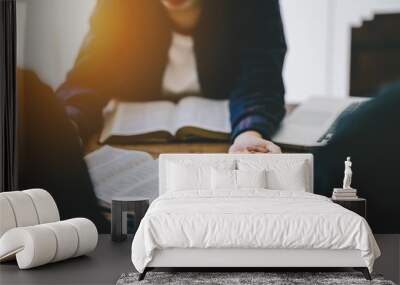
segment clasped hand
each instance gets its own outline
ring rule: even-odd
[[[281,153],[280,147],[269,141],[262,138],[261,134],[255,131],[247,131],[240,134],[235,138],[234,142],[229,149],[229,153]]]

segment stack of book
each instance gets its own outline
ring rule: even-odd
[[[357,194],[357,190],[352,188],[350,189],[334,188],[332,196],[332,199],[339,200],[351,200],[356,199],[358,198]]]

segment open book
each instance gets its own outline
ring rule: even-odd
[[[158,195],[158,161],[153,159],[150,154],[140,151],[128,150],[111,147],[106,145],[97,150],[86,155],[85,159],[94,188],[96,196],[102,206],[109,208],[114,197],[125,197],[134,196],[147,197],[151,201],[155,199]]]
[[[104,110],[104,127],[100,137],[100,143],[118,143],[122,144],[134,142],[159,142],[175,140],[183,141],[188,140],[199,140],[203,139],[216,140],[228,140],[231,129],[229,117],[229,108],[227,100],[216,100],[190,96],[182,99],[176,104],[170,101],[134,102],[125,102],[113,100],[108,104]]]

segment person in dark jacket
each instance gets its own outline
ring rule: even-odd
[[[331,197],[333,187],[341,187],[343,179],[344,161],[347,156],[351,156],[353,172],[353,178],[352,187],[356,188],[360,197],[367,199],[367,219],[374,233],[389,234],[400,234],[400,209],[399,205],[400,197],[399,186],[400,138],[399,124],[400,120],[400,81],[385,85],[375,94],[374,98],[363,104],[355,111],[346,116],[339,122],[334,135],[328,145],[314,152],[315,170],[315,193]]]
[[[77,137],[76,131],[70,123],[59,100],[55,97],[54,91],[40,79],[33,71],[17,69],[16,77],[17,87],[18,117],[18,139],[17,174],[19,191],[31,188],[43,188],[51,194],[57,205],[62,220],[78,217],[88,218],[95,223],[99,232],[109,234],[110,226],[102,214],[95,195],[87,167],[83,158],[83,152]]]
[[[219,99],[229,99],[232,131],[231,135],[232,145],[229,152],[280,152],[280,148],[269,141],[285,114],[284,101],[284,86],[282,78],[282,71],[286,49],[286,45],[278,0],[251,0],[247,1],[233,0],[100,0],[91,19],[90,31],[79,53],[75,65],[57,91],[58,96],[63,99],[69,117],[76,123],[82,138],[102,128],[101,112],[110,98],[115,97],[124,100],[134,100],[138,101],[173,98],[189,94]]]
[[[188,94],[220,99],[229,98],[232,128],[230,152],[280,152],[279,148],[269,141],[284,115],[284,87],[282,79],[282,70],[286,49],[278,0],[99,0],[91,21],[91,28],[73,68],[57,92],[69,117],[78,127],[80,136],[84,137],[101,128],[102,122],[101,110],[111,97],[139,101],[171,98],[172,100]],[[315,152],[315,193],[330,196],[333,187],[340,186],[343,178],[343,160],[348,156],[352,157],[354,173],[353,186],[359,190],[360,195],[368,200],[368,221],[375,233],[399,233],[400,226],[399,214],[397,185],[400,137],[398,129],[400,98],[400,84],[387,86],[376,99],[370,101],[339,123],[336,133],[328,145]],[[22,172],[25,187],[42,186],[52,191],[65,218],[78,214],[95,220],[97,225],[105,224],[99,213],[90,180],[75,133],[64,114],[58,117],[61,108],[54,107],[57,113],[52,115],[50,108],[46,109],[46,117],[52,116],[52,125],[43,124],[44,119],[31,124],[30,130],[35,131],[39,125],[53,138],[44,140],[37,137],[35,143],[27,149],[27,154],[43,153],[47,155],[24,156],[29,163],[34,157],[35,164],[27,164],[26,169],[36,170]],[[60,141],[64,143],[62,149],[56,148]],[[71,203],[71,198],[76,196],[81,198]],[[57,159],[60,152],[64,153],[63,159]],[[38,167],[38,162],[47,167]],[[42,110],[36,107],[36,113]]]

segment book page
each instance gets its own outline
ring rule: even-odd
[[[163,131],[170,132],[173,127],[175,104],[167,101],[156,101],[152,102],[141,102],[137,103],[133,102],[118,102],[118,103],[113,114],[111,115],[104,116],[105,120],[105,127],[102,133],[107,132],[102,137],[101,141],[105,141],[106,137],[116,135],[127,136],[144,134],[159,131]]]
[[[158,162],[151,157],[151,155],[145,152],[121,149],[108,146],[104,146],[99,149],[85,156],[85,160],[87,164],[97,198],[101,201],[103,205],[110,206],[113,197],[127,197],[132,196],[147,197],[151,201],[155,199],[158,195]]]
[[[181,100],[177,106],[176,111],[175,125],[174,129],[175,133],[179,128],[186,127],[195,127],[217,132],[226,133],[230,133],[231,131],[228,100],[215,100],[206,98],[191,96],[192,97],[187,97]]]

